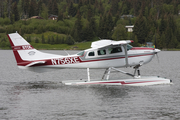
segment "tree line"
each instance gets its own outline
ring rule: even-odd
[[[166,48],[180,48],[180,16],[179,18],[180,10],[180,0],[174,0],[131,0],[0,0],[0,47],[8,45],[7,40],[3,35],[17,31],[22,35],[31,34],[41,34],[41,37],[33,41],[38,43],[39,42],[49,44],[73,44],[76,42],[91,41],[99,39],[111,39],[118,40],[131,39],[135,41],[133,44],[136,46],[140,46],[146,42],[153,42],[156,46],[156,47],[161,49]],[[59,36],[54,37],[50,36],[43,38],[44,33],[48,31],[57,33]],[[127,25],[134,25],[133,32],[129,33],[125,27]],[[47,17],[50,15],[57,15],[58,17],[56,21],[51,20]],[[44,19],[29,19],[33,16],[39,16]]]

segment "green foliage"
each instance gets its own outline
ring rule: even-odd
[[[35,40],[35,43],[39,43],[39,39],[37,37]]]
[[[69,34],[67,37],[66,44],[70,45],[74,45],[74,43],[75,43],[73,39]]]
[[[11,23],[10,19],[6,17],[7,18],[0,18],[0,24],[1,26],[8,25]]]
[[[137,18],[136,22],[134,26],[133,33],[137,36],[139,43],[144,44],[145,42],[145,38],[147,37],[148,31],[147,25],[146,18],[141,15],[140,15],[138,19]]]
[[[112,37],[112,39],[117,40],[123,40],[127,39],[127,35],[126,28],[121,24],[117,25],[117,26],[114,30]]]
[[[45,44],[46,42],[45,41],[44,34],[42,34],[42,43]]]
[[[98,37],[102,38],[119,40],[124,39],[134,39],[134,45],[137,46],[141,43],[148,42],[150,41],[156,43],[158,48],[178,48],[180,43],[180,16],[178,16],[180,9],[179,1],[175,0],[158,1],[154,2],[152,1],[132,0],[134,1],[126,0],[69,0],[29,0],[21,0],[17,1],[13,1],[9,5],[7,1],[2,1],[2,3],[5,7],[0,10],[0,31],[3,35],[16,32],[16,31],[26,38],[29,42],[34,43],[38,41],[46,46],[46,43],[51,44],[54,46],[57,44],[63,44],[69,42],[68,44],[73,44],[68,41],[80,42],[85,41],[92,41],[98,38]],[[134,32],[129,34],[125,28],[126,24],[127,25],[134,25]],[[53,21],[53,20],[48,19],[49,14],[58,15],[58,20]],[[3,40],[0,44],[0,46],[4,48],[3,46],[9,47],[9,42]],[[45,19],[28,19],[32,16],[36,16],[38,15]],[[134,18],[128,17],[121,19],[121,15],[131,15],[135,16]],[[10,7],[11,5],[11,9],[7,9]],[[4,38],[2,36],[0,39]]]
[[[139,47],[140,45],[138,42],[137,36],[135,34],[134,38],[134,42],[130,45],[133,45],[135,47]]]

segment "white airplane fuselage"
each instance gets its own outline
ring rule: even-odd
[[[43,57],[44,56],[35,56],[36,52],[38,51],[33,51],[35,52],[34,56],[36,57],[33,59],[29,60],[25,58],[23,60],[28,61],[19,64],[17,65],[21,68],[27,68],[27,65],[31,64],[32,61],[46,61],[46,63],[44,64],[36,64],[29,67],[51,68],[57,68],[61,69],[68,68],[91,68],[96,69],[114,67],[128,67],[135,66],[139,64],[145,64],[151,61],[153,57],[157,51],[155,49],[151,48],[141,48],[134,47],[127,51],[127,62],[126,60],[125,51],[123,46],[117,46],[120,47],[122,51],[120,52],[114,53],[110,53],[109,50],[112,47],[108,47],[103,49],[89,49],[82,51],[78,54],[65,56],[52,55]],[[99,55],[97,51],[102,50],[106,52],[107,53],[103,55]],[[26,51],[29,53],[31,53],[32,52],[31,48]],[[92,56],[89,54],[93,52],[93,56]],[[21,53],[21,50],[19,50],[19,53]],[[32,57],[33,58],[33,55],[31,55]]]
[[[82,56],[79,55],[65,56],[57,58],[54,58],[50,59],[50,64],[45,67],[62,68],[92,68],[96,69],[100,68],[119,67],[126,67],[135,66],[139,64],[145,64],[151,61],[155,53],[155,50],[150,48],[133,48],[127,52],[128,56],[128,60],[126,64],[126,59],[124,49],[122,46],[122,52],[115,53],[111,54],[108,53],[108,48],[102,50],[106,50],[106,54],[104,55],[98,55],[98,49],[94,50],[89,49],[84,51],[82,51]],[[91,52],[94,52],[94,56],[89,56],[90,51]]]
[[[92,48],[82,51],[77,54],[73,55],[68,55],[66,56],[50,54],[39,51],[34,48],[23,38],[17,33],[13,33],[8,35],[11,44],[17,63],[18,67],[25,69],[28,68],[53,68],[57,69],[72,68],[89,68],[98,69],[102,68],[119,67],[128,67],[145,64],[151,61],[153,57],[156,53],[160,51],[160,50],[152,48],[134,47],[133,47],[126,43],[130,43],[133,41],[118,41],[106,40],[102,40],[95,42],[92,43]]]

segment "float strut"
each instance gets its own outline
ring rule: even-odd
[[[137,73],[138,71],[138,76],[140,76],[140,70],[138,68]]]
[[[88,81],[90,81],[90,77],[89,68],[87,68],[87,71]]]

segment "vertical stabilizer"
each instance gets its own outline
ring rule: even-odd
[[[22,63],[25,62],[26,62],[26,61],[22,59],[23,52],[22,51],[20,55],[19,51],[22,50],[30,50],[34,49],[26,40],[17,33],[11,33],[13,34],[9,34],[7,35],[9,39],[13,52],[17,62],[17,65]]]
[[[28,67],[39,64],[46,64],[44,63],[48,60],[47,59],[53,58],[57,58],[61,56],[59,55],[57,55],[45,53],[42,52],[37,50],[30,45],[24,38],[17,33],[12,33],[7,35],[9,39],[14,55],[17,62],[17,65],[20,66],[24,66]]]

